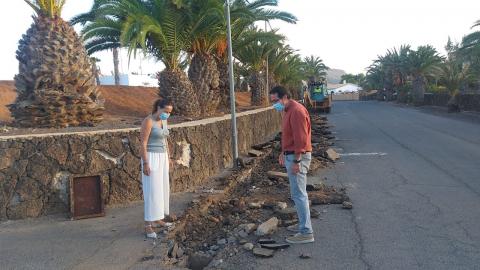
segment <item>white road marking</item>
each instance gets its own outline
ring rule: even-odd
[[[373,152],[371,153],[339,153],[340,156],[383,156],[387,155],[387,153],[379,152]]]

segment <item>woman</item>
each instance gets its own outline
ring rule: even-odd
[[[172,103],[166,100],[156,100],[153,106],[152,114],[145,118],[142,124],[141,133],[142,180],[144,203],[145,234],[149,238],[157,238],[157,235],[153,228],[172,226],[171,224],[163,221],[165,215],[169,215],[169,161],[167,137],[169,136],[169,131],[167,125],[167,121],[173,109]]]

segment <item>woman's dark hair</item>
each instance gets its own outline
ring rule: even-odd
[[[290,98],[289,92],[282,86],[275,86],[270,90],[269,94],[274,95],[272,94],[277,94],[278,98],[281,99],[285,96],[287,96],[287,98]]]
[[[163,109],[164,108],[167,106],[173,106],[173,103],[170,101],[166,99],[157,99],[154,103],[152,109],[152,114],[155,114],[158,110],[159,107]]]

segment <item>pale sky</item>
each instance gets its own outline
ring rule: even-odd
[[[480,20],[480,1],[476,0],[395,0],[280,0],[280,9],[290,12],[297,16],[300,21],[295,25],[289,25],[279,22],[271,22],[272,28],[278,28],[289,40],[289,44],[304,56],[313,54],[322,58],[328,67],[343,69],[350,73],[364,72],[366,67],[380,54],[384,53],[387,49],[405,44],[410,44],[415,47],[419,45],[431,44],[443,53],[449,35],[454,41],[460,41],[463,36],[472,31],[470,28],[476,20]],[[31,24],[32,9],[20,0],[12,0],[4,6],[0,20],[2,27],[2,40],[0,44],[0,80],[11,80],[18,70],[18,65],[15,55],[18,41]],[[74,15],[89,10],[93,0],[68,0],[64,8],[63,17],[68,20]],[[113,66],[110,52],[95,55],[101,59],[100,67],[103,74],[110,74]],[[139,71],[140,61],[132,59],[129,67],[127,57],[123,53],[121,68],[123,72]],[[152,60],[142,60],[142,73],[152,73],[162,69],[162,65]]]

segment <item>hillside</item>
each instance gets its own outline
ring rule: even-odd
[[[341,76],[347,73],[345,71],[340,69],[336,69],[332,68],[327,71],[327,79],[328,83],[332,83],[336,84],[341,83]]]

